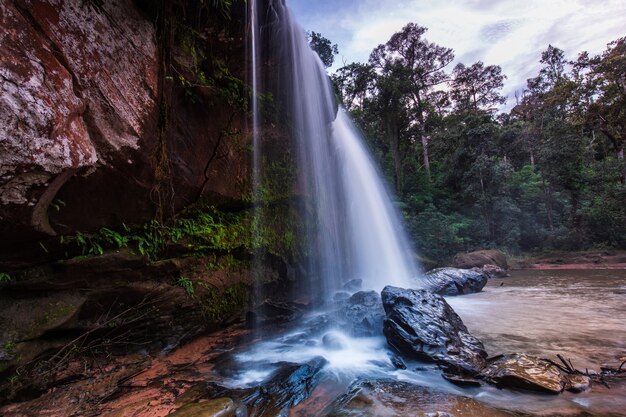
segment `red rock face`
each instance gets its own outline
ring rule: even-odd
[[[54,233],[47,220],[47,207],[61,187],[77,169],[109,164],[112,155],[125,148],[138,149],[146,129],[146,124],[156,105],[158,66],[154,28],[128,1],[106,1],[101,6],[80,0],[34,1],[4,1],[0,6],[0,47],[3,53],[0,59],[1,72],[0,87],[0,204],[4,206],[21,205],[18,221],[48,234]]]
[[[32,207],[38,200],[30,196],[29,191],[34,186],[47,184],[55,175],[67,170],[93,165],[97,161],[96,150],[90,138],[82,116],[86,108],[85,102],[79,98],[74,88],[71,73],[54,55],[55,44],[44,38],[12,2],[3,2],[0,6],[0,27],[3,33],[0,38],[0,48],[3,52],[0,56],[0,171],[0,204],[27,204]]]
[[[175,77],[163,77],[154,19],[142,14],[133,0],[1,0],[0,5],[0,168],[0,249],[0,266],[4,254],[14,249],[15,242],[34,242],[51,234],[93,230],[105,226],[143,222],[155,215],[155,205],[164,205],[169,214],[194,201],[202,194],[218,202],[239,200],[247,177],[249,153],[244,135],[245,113],[230,106],[210,91],[199,91],[206,96],[202,104],[188,102]],[[243,59],[243,35],[223,37],[219,29],[208,28],[206,37],[212,51],[240,63]],[[159,125],[160,87],[167,97],[167,128],[162,142]],[[166,170],[167,182],[157,179],[159,170]],[[234,73],[241,75],[242,68],[234,68]],[[159,194],[158,187],[168,191]]]

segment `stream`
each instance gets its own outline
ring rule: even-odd
[[[234,353],[236,366],[231,362],[224,382],[232,388],[242,388],[257,385],[276,369],[271,365],[282,361],[304,363],[320,356],[328,361],[322,371],[321,380],[309,398],[291,410],[290,416],[385,416],[426,415],[446,412],[456,416],[492,416],[509,415],[626,416],[626,385],[623,381],[607,388],[596,383],[590,391],[577,394],[566,392],[555,396],[503,389],[484,384],[480,387],[462,388],[445,381],[436,365],[406,360],[407,370],[397,369],[393,366],[385,340],[382,336],[352,338],[339,331],[310,332],[305,325],[246,347]],[[463,320],[471,333],[482,340],[490,357],[502,353],[525,353],[556,360],[557,353],[571,360],[576,368],[598,370],[602,364],[618,365],[626,354],[625,325],[626,270],[548,270],[513,271],[511,278],[491,279],[481,293],[446,298]],[[308,317],[309,322],[315,322],[319,314]],[[347,393],[359,391],[351,398]]]

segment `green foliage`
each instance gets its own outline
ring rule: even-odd
[[[495,115],[496,106],[504,101],[500,93],[504,77],[499,66],[486,66],[480,62],[467,66],[461,62],[451,72],[446,68],[454,56],[453,51],[429,42],[424,37],[427,29],[411,23],[373,50],[368,64],[347,64],[332,77],[339,96],[365,135],[367,143],[389,182],[393,184],[412,239],[422,254],[442,262],[458,251],[486,247],[497,247],[513,254],[523,251],[601,247],[626,248],[626,162],[623,157],[626,144],[626,93],[623,82],[626,65],[626,37],[611,42],[603,54],[593,57],[584,51],[575,62],[568,62],[564,51],[551,45],[543,52],[537,66],[537,76],[530,79],[518,103],[509,114]]]
[[[322,62],[327,68],[332,66],[334,61],[334,56],[339,54],[338,48],[337,44],[332,44],[331,41],[324,37],[319,33],[313,31],[311,32],[307,32],[307,36],[311,49],[317,53],[320,58]]]
[[[193,282],[187,278],[182,276],[177,280],[177,285],[178,285],[185,290],[185,291],[189,297],[194,297],[195,294]]]
[[[10,355],[14,354],[17,347],[16,343],[13,341],[6,341],[3,345],[3,349],[6,350],[4,351]]]
[[[12,282],[13,280],[13,279],[8,273],[0,272],[0,283],[5,283]]]
[[[469,223],[468,219],[456,214],[450,215],[443,214],[431,205],[425,210],[407,219],[407,225],[411,234],[414,238],[419,253],[438,261],[445,261],[450,259],[455,254],[465,249],[469,239],[466,233]]]

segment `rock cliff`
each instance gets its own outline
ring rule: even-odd
[[[147,221],[156,215],[170,215],[203,196],[212,203],[228,204],[239,203],[249,173],[245,129],[246,107],[224,92],[224,85],[245,78],[243,65],[244,45],[243,3],[235,6],[229,19],[201,8],[193,2],[147,2],[128,0],[3,0],[0,6],[0,137],[0,266],[46,255],[37,249],[39,242],[52,235],[94,230],[100,227]],[[184,20],[197,13],[192,27]],[[193,29],[193,40],[185,34]]]

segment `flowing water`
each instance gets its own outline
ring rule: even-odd
[[[398,370],[392,366],[384,337],[351,338],[341,334],[337,337],[340,346],[324,344],[323,337],[328,331],[308,331],[305,325],[297,325],[294,329],[254,345],[236,354],[240,369],[232,369],[231,387],[257,386],[275,370],[280,361],[303,363],[321,355],[329,361],[323,371],[323,378],[310,399],[299,406],[292,416],[323,416],[328,414],[328,405],[345,392],[354,380],[394,381],[411,384],[416,391],[428,389],[427,398],[414,398],[410,391],[393,394],[395,405],[387,405],[381,409],[376,401],[356,413],[347,415],[402,416],[405,409],[415,400],[424,410],[447,410],[453,404],[459,416],[500,416],[502,409],[533,416],[568,416],[587,417],[626,416],[626,381],[612,385],[610,389],[596,384],[587,392],[576,394],[566,392],[556,396],[509,390],[500,390],[488,385],[477,388],[460,388],[445,381],[436,365],[406,360],[407,370]],[[568,270],[546,271],[513,271],[511,278],[492,279],[481,293],[447,298],[472,333],[483,341],[490,356],[508,352],[525,353],[555,359],[558,353],[571,360],[576,368],[598,370],[603,363],[616,367],[626,355],[626,270]],[[317,314],[307,318],[315,323]],[[479,408],[480,403],[491,408]]]
[[[252,76],[255,93],[253,108],[254,182],[257,187],[261,182],[261,145],[257,91],[260,77],[284,102],[284,116],[289,124],[297,161],[298,188],[308,201],[305,224],[310,225],[311,281],[307,286],[329,300],[348,280],[362,279],[364,289],[380,290],[386,285],[413,288],[420,286],[418,270],[412,260],[410,248],[388,194],[357,131],[343,110],[336,108],[333,92],[323,64],[309,48],[304,32],[296,23],[283,1],[271,0],[262,6],[252,0]],[[598,271],[573,272],[517,273],[511,279],[491,281],[484,293],[451,299],[451,303],[474,334],[484,341],[490,355],[505,352],[533,353],[542,356],[562,353],[580,367],[595,366],[604,361],[612,361],[624,355],[624,273],[597,277]],[[381,336],[353,338],[330,326],[314,328],[326,312],[318,311],[305,318],[290,330],[258,342],[236,353],[225,382],[234,387],[256,386],[276,370],[279,362],[304,363],[319,355],[329,360],[323,371],[323,381],[313,393],[312,399],[298,406],[297,416],[324,415],[321,410],[357,379],[403,381],[440,392],[506,408],[541,414],[559,412],[574,414],[588,411],[600,417],[607,410],[618,416],[615,410],[626,409],[623,387],[611,392],[596,388],[590,393],[552,397],[498,390],[492,387],[461,389],[443,380],[436,366],[408,361],[408,370],[397,370],[391,363],[385,339]],[[261,74],[259,57],[268,55],[257,49],[262,45],[270,50],[268,61],[273,63],[274,72]],[[390,409],[378,415],[402,415]],[[312,401],[323,405],[313,407]]]
[[[264,20],[266,27],[251,30],[265,34],[262,44],[269,49],[276,68],[263,76],[265,84],[276,91],[284,103],[284,117],[290,125],[297,163],[298,189],[308,202],[309,209],[304,213],[306,224],[310,226],[309,240],[312,263],[309,273],[312,289],[320,291],[327,298],[344,283],[352,279],[361,279],[365,288],[380,290],[386,285],[415,286],[418,273],[411,256],[410,248],[389,196],[356,130],[343,110],[337,108],[334,94],[326,71],[318,56],[310,49],[303,29],[297,25],[291,13],[281,0],[269,1]]]

